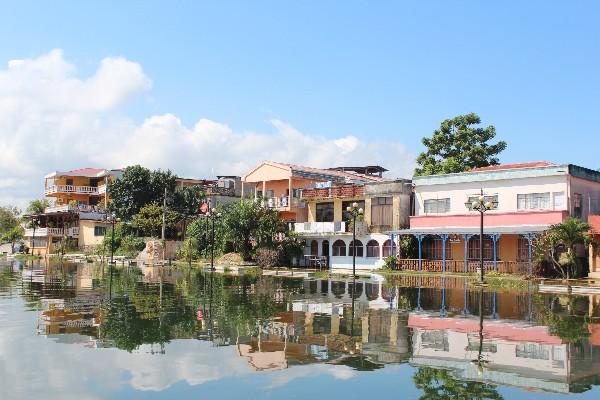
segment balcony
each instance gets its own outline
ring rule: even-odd
[[[102,186],[98,186],[98,194],[105,194],[107,191],[107,185],[100,185]]]
[[[63,236],[65,235],[76,238],[79,236],[79,227],[63,228],[51,228],[46,227],[42,228],[35,228],[35,237],[59,236]],[[33,237],[34,233],[34,228],[29,228],[25,230],[25,237]]]
[[[59,193],[70,193],[90,195],[98,195],[99,191],[98,187],[85,186],[63,185],[52,185],[45,188],[45,194],[46,196]]]
[[[283,210],[288,210],[293,207],[304,207],[304,203],[299,199],[292,197],[291,200],[289,196],[283,196],[279,197],[266,198],[265,203],[265,207],[278,209]]]
[[[319,188],[303,189],[301,192],[301,199],[313,199],[336,198],[341,198],[364,197],[364,186],[352,185],[343,185],[341,186],[335,186],[327,188]]]
[[[228,187],[222,187],[214,185],[212,186],[206,187],[206,195],[217,195],[228,196],[232,197],[235,196],[235,189],[232,187],[226,188]]]
[[[304,223],[294,223],[293,230],[299,234],[315,235],[334,234],[339,234],[346,233],[346,222],[306,222]]]
[[[44,213],[52,213],[73,212],[96,213],[105,213],[105,211],[97,206],[68,204],[69,205],[61,205],[48,207],[44,209]]]

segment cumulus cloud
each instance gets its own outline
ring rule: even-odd
[[[151,89],[151,81],[140,64],[121,57],[106,57],[89,77],[80,77],[75,65],[66,60],[62,51],[57,49],[36,58],[8,61],[6,68],[0,70],[0,138],[3,153],[0,162],[0,204],[15,204],[23,206],[29,199],[42,197],[42,177],[50,171],[89,167],[116,168],[138,163],[151,168],[170,169],[181,176],[198,177],[211,177],[217,174],[243,174],[263,159],[324,167],[344,165],[381,164],[390,170],[389,177],[406,177],[411,175],[414,159],[400,142],[357,137],[351,134],[335,138],[301,131],[281,119],[269,120],[262,131],[235,131],[224,122],[201,118],[192,126],[187,126],[174,114],[150,115],[139,125],[119,113],[120,107],[132,97],[139,96]]]

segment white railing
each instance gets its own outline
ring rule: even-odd
[[[105,213],[104,210],[96,206],[88,205],[84,205],[68,204],[66,205],[52,206],[44,209],[45,214],[46,213],[72,212],[82,212],[89,213],[94,212],[101,213]]]
[[[299,207],[303,207],[305,203],[298,199],[293,197],[291,198],[288,196],[277,197],[267,198],[265,201],[265,206],[271,208],[278,208]]]
[[[79,227],[72,227],[68,229],[68,236],[73,237],[78,237],[79,235]]]
[[[35,237],[59,236],[63,236],[66,232],[67,236],[74,237],[79,237],[79,227],[72,227],[67,229],[59,228],[50,228],[44,227],[46,228],[35,228]],[[25,230],[25,237],[33,237],[34,232],[33,228],[29,228]]]
[[[58,193],[69,193],[86,194],[90,194],[95,195],[99,194],[97,187],[85,186],[63,185],[52,185],[45,188],[45,195],[48,195]]]
[[[294,231],[300,234],[325,234],[346,233],[346,222],[305,222],[303,223],[294,223]]]
[[[102,194],[106,193],[107,189],[107,186],[105,185],[100,185],[102,186],[98,186],[98,194]]]

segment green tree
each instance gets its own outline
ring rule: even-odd
[[[151,203],[142,207],[134,217],[132,223],[132,227],[139,230],[144,236],[160,237],[161,235],[163,219],[163,207],[156,204]],[[171,210],[167,209],[165,216],[166,235],[172,237],[176,231],[176,225],[179,219],[177,213]]]
[[[275,210],[263,207],[260,203],[250,199],[243,199],[237,202],[226,205],[222,211],[223,217],[223,223],[226,237],[233,245],[236,251],[240,253],[244,260],[251,260],[253,256],[253,249],[260,247],[272,247],[277,228],[280,224],[277,211]]]
[[[175,190],[175,181],[176,177],[169,171],[152,171],[139,165],[125,167],[123,174],[119,179],[109,182],[108,191],[111,199],[109,209],[116,214],[116,216],[126,221],[131,221],[141,208],[148,204],[158,204],[162,205],[166,188],[167,196],[172,196]]]
[[[500,164],[496,156],[508,146],[504,140],[493,144],[488,143],[496,136],[496,131],[494,126],[481,127],[475,126],[481,123],[480,117],[475,112],[464,115],[460,115],[454,118],[445,120],[441,123],[440,128],[434,131],[432,137],[426,137],[422,139],[422,143],[428,149],[417,157],[417,167],[415,171],[415,176],[420,176],[463,172],[474,168]]]
[[[454,377],[450,371],[442,369],[436,369],[429,367],[419,367],[413,378],[416,387],[424,391],[420,398],[422,400],[445,400],[456,399],[499,400],[503,398],[497,391],[495,386],[481,382],[467,381],[460,380]]]
[[[0,236],[10,231],[19,225],[19,219],[20,211],[18,208],[10,206],[5,207],[0,207]]]
[[[24,235],[24,231],[22,227],[20,226],[16,226],[11,229],[7,231],[2,235],[1,240],[4,242],[9,242],[11,245],[11,253],[14,253],[14,247],[17,242],[23,239]]]
[[[31,200],[26,210],[26,215],[31,215],[42,214],[46,208],[50,206],[49,200],[45,199],[35,199],[37,200]]]
[[[542,262],[546,260],[550,260],[556,272],[564,279],[568,279],[578,277],[582,274],[583,270],[580,259],[577,256],[577,246],[583,246],[587,249],[590,245],[597,246],[589,233],[590,225],[576,218],[570,217],[561,223],[551,225],[549,229],[537,239],[534,249],[534,254],[536,262]]]

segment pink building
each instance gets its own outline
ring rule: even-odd
[[[479,265],[480,244],[479,237],[480,217],[479,212],[470,210],[469,206],[483,190],[486,200],[498,203],[495,208],[485,213],[483,250],[486,269],[504,272],[530,272],[532,268],[532,239],[553,224],[561,222],[570,215],[587,221],[588,215],[600,212],[600,172],[569,164],[558,165],[547,162],[535,162],[479,168],[463,173],[414,177],[415,205],[414,216],[410,216],[410,229],[388,232],[391,236],[411,234],[418,240],[418,259],[401,260],[401,268],[459,272],[474,271]]]

